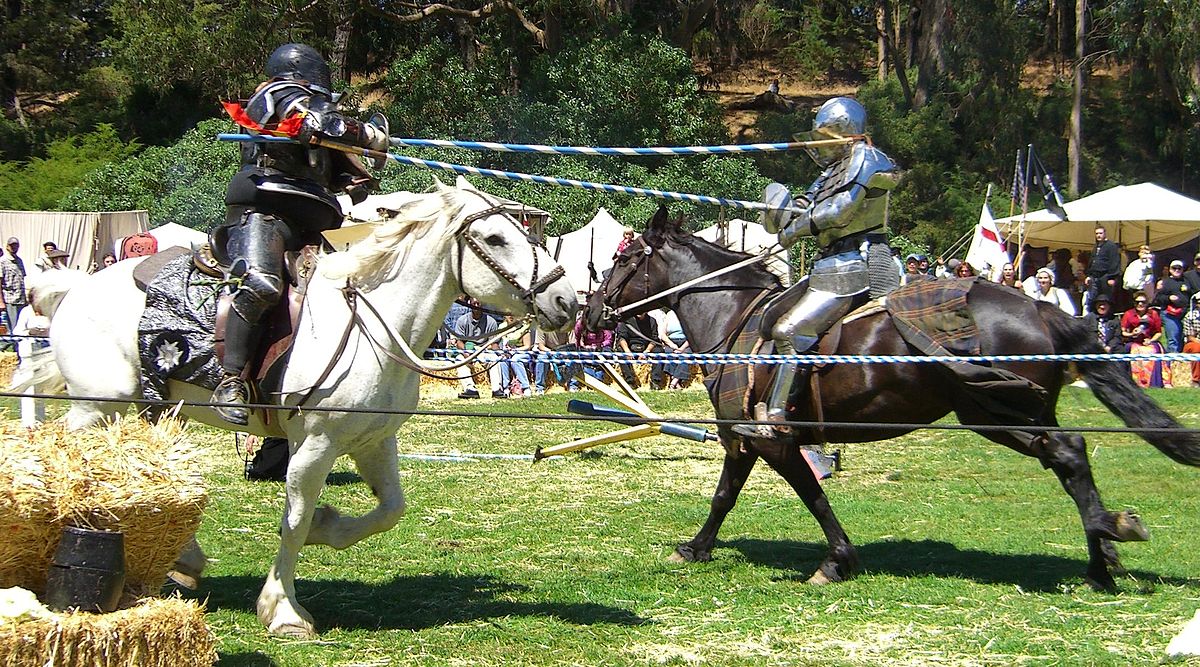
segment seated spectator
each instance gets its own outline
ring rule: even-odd
[[[945,278],[954,277],[957,267],[961,264],[961,260],[953,258],[947,261],[942,256],[938,256],[935,262],[934,276],[937,278]]]
[[[614,330],[604,330],[597,332],[588,331],[583,318],[583,311],[580,310],[574,329],[574,337],[578,350],[582,352],[612,352],[614,336]],[[577,390],[579,385],[575,377],[579,370],[594,378],[604,380],[604,371],[598,362],[579,362],[572,365],[569,375],[570,379],[569,390]]]
[[[51,241],[48,241],[43,244],[44,253],[34,264],[43,271],[54,269],[68,268],[67,263],[68,253],[58,249],[55,243]]]
[[[1086,316],[1087,326],[1095,333],[1099,343],[1107,353],[1120,353],[1124,351],[1124,346],[1122,342],[1120,319],[1113,312],[1111,300],[1108,295],[1098,295],[1093,303],[1094,311]]]
[[[1192,307],[1184,317],[1182,322],[1184,344],[1182,349],[1183,353],[1200,353],[1200,291],[1192,295]],[[1200,387],[1200,362],[1192,361],[1190,365],[1192,387]]]
[[[1069,315],[1077,315],[1074,303],[1070,295],[1062,288],[1054,287],[1055,276],[1053,270],[1046,268],[1041,268],[1035,274],[1032,289],[1027,290],[1027,295],[1036,300],[1052,303]]]
[[[954,275],[958,278],[972,278],[977,276],[977,273],[970,263],[962,260],[955,269]]]
[[[659,337],[668,353],[683,353],[688,351],[690,347],[683,330],[677,314],[673,311],[667,310],[665,316],[660,320]],[[662,366],[662,371],[671,376],[668,387],[673,390],[682,389],[684,384],[691,378],[691,366],[685,362],[665,362]]]
[[[545,357],[544,353],[555,351],[569,351],[575,348],[567,339],[570,335],[557,332],[547,332],[536,325],[532,332],[532,345],[531,350],[535,359],[534,372],[533,395],[542,395],[548,387],[547,375],[552,372],[559,385],[568,388],[568,380],[570,376],[567,372],[571,364],[563,362],[551,361]]]
[[[1009,262],[1004,264],[1001,268],[998,283],[999,284],[1017,289],[1023,289],[1021,284],[1017,280],[1015,267],[1013,263]]]
[[[1190,287],[1183,278],[1184,264],[1181,260],[1172,260],[1168,268],[1168,275],[1157,282],[1156,287],[1157,293],[1151,300],[1151,305],[1160,309],[1165,341],[1168,353],[1179,352],[1182,348],[1182,318],[1191,301],[1190,296]]]
[[[444,351],[454,347],[453,338],[453,330],[458,320],[461,316],[470,312],[470,308],[456,300],[451,304],[450,308],[441,325],[436,332],[433,340],[422,357],[429,359],[440,358],[449,358]]]
[[[1134,295],[1134,307],[1124,313],[1121,320],[1122,338],[1126,345],[1126,352],[1133,354],[1162,354],[1163,348],[1160,342],[1162,335],[1162,321],[1158,313],[1149,307],[1149,300],[1144,292],[1139,292]],[[1131,364],[1133,378],[1141,387],[1164,387],[1161,362],[1157,360],[1134,360]]]
[[[520,398],[530,395],[530,385],[527,364],[530,359],[531,339],[529,328],[526,326],[515,329],[507,334],[501,344],[502,355],[497,364],[500,370],[500,383],[503,390],[507,392],[507,396],[513,398]],[[514,321],[514,316],[507,314],[504,318],[506,325],[511,325]]]
[[[473,298],[468,301],[469,312],[459,317],[453,329],[454,345],[459,351],[470,351],[482,344],[499,329],[500,323],[498,319],[483,312],[481,303]],[[496,362],[500,359],[498,354],[486,352],[478,357],[479,361],[486,364],[493,398],[502,398],[506,396],[501,381],[501,370]],[[471,369],[468,365],[456,369],[463,390],[459,395],[460,399],[480,398]],[[498,344],[491,344],[491,348],[498,350]],[[465,358],[466,354],[460,354],[459,359]]]
[[[616,339],[617,351],[626,353],[647,354],[659,351],[664,346],[658,336],[658,323],[647,311],[619,323],[616,330]],[[636,375],[633,368],[634,359],[624,359],[620,366],[622,375],[626,382],[633,386],[636,382]],[[655,364],[651,366],[650,387],[656,389],[662,389],[663,373],[662,364]],[[640,361],[644,363],[644,357]]]

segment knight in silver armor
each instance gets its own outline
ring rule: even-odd
[[[265,315],[279,301],[284,291],[284,252],[321,242],[320,232],[340,227],[344,216],[334,192],[345,191],[357,204],[378,184],[357,157],[310,143],[316,137],[332,139],[349,145],[383,151],[388,147],[388,123],[378,113],[365,123],[342,114],[337,107],[329,68],[323,57],[309,45],[291,43],[278,47],[268,58],[265,81],[243,107],[228,102],[225,107],[246,132],[292,136],[299,143],[242,143],[241,168],[228,185],[226,194],[227,218],[209,236],[216,258],[229,267],[229,278],[235,286],[225,330],[222,364],[225,376],[213,393],[212,402],[246,405],[250,400],[247,366],[255,353]],[[240,405],[216,409],[225,421],[246,425],[250,412]]]
[[[894,162],[865,138],[866,110],[855,100],[839,96],[824,103],[816,113],[811,140],[847,138],[853,141],[810,148],[808,153],[824,170],[803,195],[794,199],[786,187],[775,182],[765,189],[764,198],[769,207],[761,220],[770,233],[777,233],[780,244],[788,248],[804,237],[814,237],[821,248],[807,281],[800,281],[774,300],[767,310],[768,318],[778,312],[770,331],[776,350],[783,355],[811,351],[824,333],[849,312],[857,299],[868,294],[875,299],[898,287],[899,282],[885,234],[889,193],[899,182],[900,170]],[[786,421],[787,401],[798,372],[798,364],[781,364],[767,392],[766,420]],[[766,439],[784,437],[787,431],[782,427],[739,425],[733,429],[744,436]]]

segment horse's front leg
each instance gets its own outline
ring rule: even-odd
[[[677,562],[706,562],[711,560],[711,554],[719,530],[728,513],[732,510],[743,487],[758,458],[757,454],[750,452],[739,452],[736,442],[731,446],[726,446],[726,454],[718,485],[711,501],[710,512],[700,531],[689,541],[677,546],[669,560]],[[736,439],[736,435],[721,433],[722,444],[726,444]],[[731,450],[737,454],[730,454]]]
[[[838,521],[818,480],[804,458],[798,443],[790,442],[767,442],[755,440],[754,444],[759,453],[768,464],[785,479],[803,501],[820,526],[827,540],[829,547],[826,557],[812,576],[808,579],[808,583],[820,585],[848,580],[860,570],[857,552]]]
[[[317,509],[307,537],[307,544],[325,544],[341,550],[367,537],[391,529],[403,516],[405,509],[405,500],[399,478],[396,444],[396,438],[392,436],[381,440],[378,444],[350,454],[354,460],[359,474],[377,499],[377,506],[364,515],[353,517],[343,517],[333,507],[323,506]]]
[[[280,535],[280,547],[257,601],[257,616],[272,634],[305,638],[315,637],[316,633],[311,615],[297,602],[295,590],[295,568],[300,549],[306,541],[313,516],[316,501],[336,458],[336,454],[326,438],[309,436],[292,456],[289,462],[286,483],[286,500]]]

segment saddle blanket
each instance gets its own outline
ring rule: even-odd
[[[170,400],[166,381],[173,379],[213,390],[223,377],[223,371],[218,360],[213,339],[218,300],[223,286],[221,282],[196,270],[190,252],[185,252],[166,263],[146,288],[146,304],[138,328],[138,346],[142,372],[142,388],[145,399]]]

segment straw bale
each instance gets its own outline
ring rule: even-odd
[[[176,598],[162,599],[149,598],[132,607],[105,614],[71,612],[15,622],[0,622],[0,667],[26,667],[34,665],[52,667],[208,667],[216,662],[215,638],[205,623],[203,607],[195,602]]]
[[[138,419],[121,419],[109,425],[76,432],[66,432],[60,423],[48,423],[30,430],[11,420],[0,423],[0,504],[0,587],[20,586],[40,593],[64,525],[124,532],[127,589],[139,595],[156,592],[165,581],[168,570],[197,529],[207,498],[198,457],[200,451],[184,436],[181,424],[171,419],[152,425]]]
[[[18,363],[16,353],[10,351],[0,352],[0,386],[6,387],[10,385],[12,376],[16,369]]]

